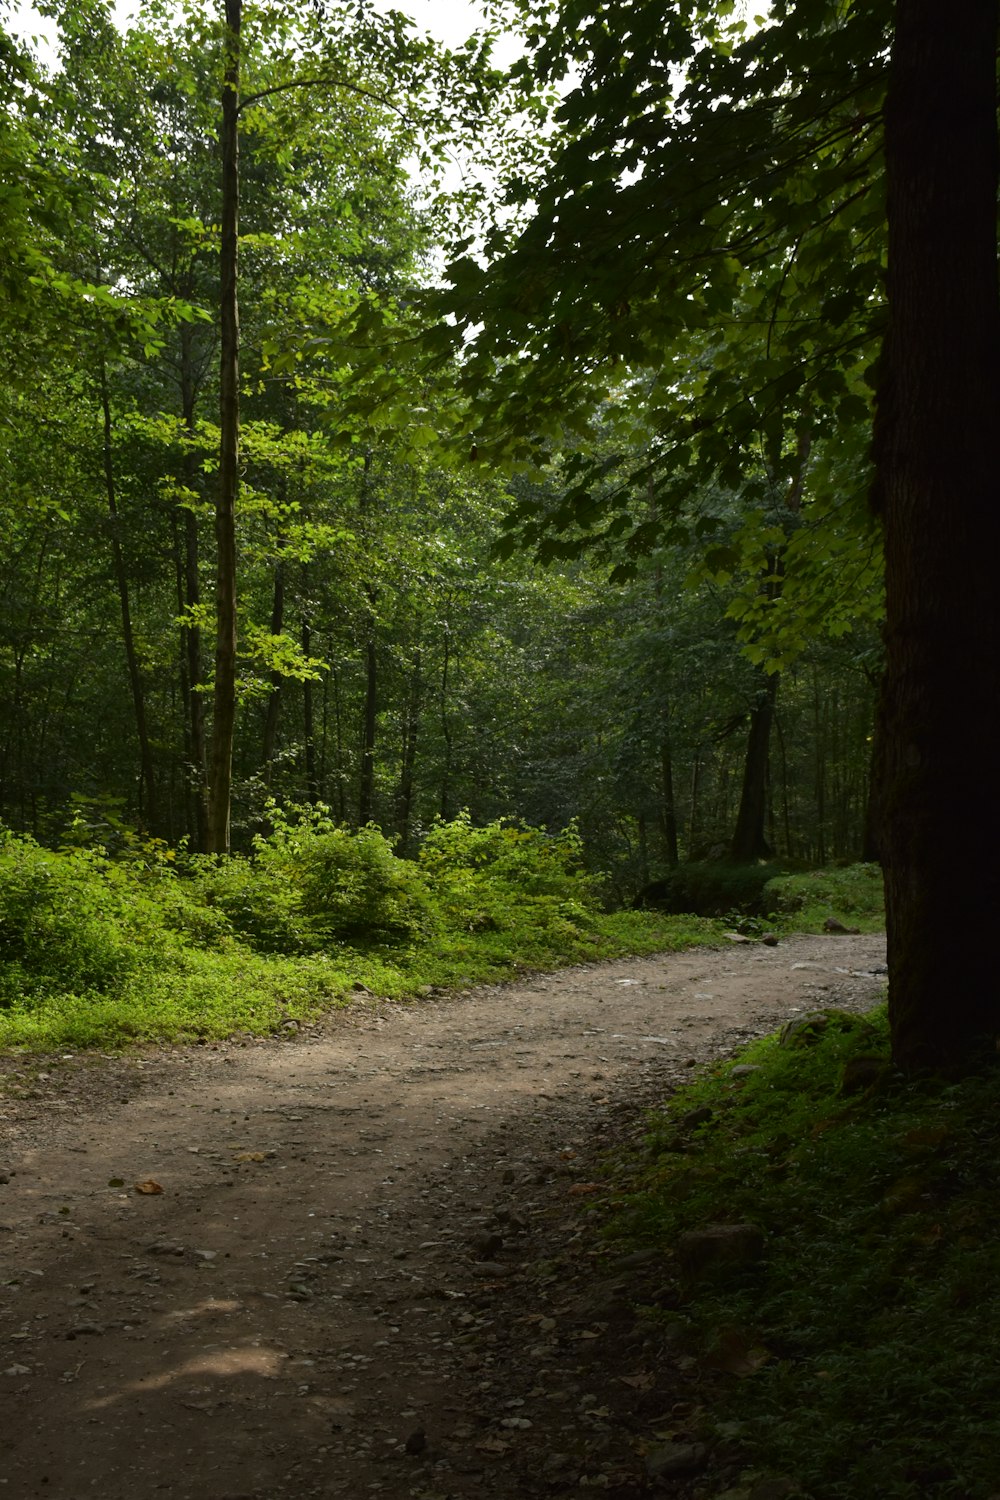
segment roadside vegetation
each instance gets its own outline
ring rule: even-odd
[[[437,986],[453,990],[560,965],[723,942],[726,930],[819,930],[829,916],[877,928],[881,917],[878,870],[868,866],[772,877],[760,896],[757,868],[698,867],[689,911],[605,910],[605,883],[584,869],[581,841],[573,826],[558,834],[501,820],[477,828],[466,814],[431,827],[415,859],[401,859],[375,826],[349,833],[319,807],[283,813],[271,805],[269,834],[257,836],[253,857],[196,856],[118,827],[99,845],[81,825],[81,844],[48,850],[27,836],[0,831],[0,1046],[46,1049],[267,1033],[369,993],[399,1000]]]
[[[759,1493],[823,1500],[919,1500],[934,1496],[986,1500],[997,1490],[996,1456],[1000,1442],[1000,1364],[988,1332],[1000,1314],[994,1223],[998,1171],[993,1140],[1000,1093],[995,1072],[951,1082],[932,1077],[907,1081],[890,1066],[886,1014],[881,1010],[863,1017],[832,1011],[800,1019],[704,1074],[652,1116],[642,1153],[617,1166],[618,1194],[609,1229],[616,1246],[662,1253],[666,1270],[646,1311],[697,1385],[703,1439],[743,1474],[726,1499],[743,1500]],[[748,1226],[731,1259],[699,1258],[697,1232],[719,1225]]]
[[[271,808],[271,833],[258,838],[252,859],[192,855],[119,831],[115,858],[102,845],[45,849],[29,837],[0,832],[0,1046],[42,1050],[271,1032],[290,1022],[302,1022],[365,992],[398,1000],[437,987],[460,989],[535,969],[720,941],[720,925],[709,919],[602,909],[601,882],[583,871],[579,839],[572,828],[558,835],[501,821],[475,828],[465,815],[433,827],[414,861],[399,858],[374,826],[349,834],[319,809],[288,818]]]

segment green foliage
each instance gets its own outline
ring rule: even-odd
[[[878,930],[884,925],[884,894],[881,866],[869,863],[776,876],[768,882],[764,892],[765,909],[784,920],[793,919],[796,930],[820,930],[827,919],[832,918],[859,926],[863,931]]]
[[[578,831],[572,826],[554,837],[541,830],[497,820],[479,828],[473,825],[466,811],[449,823],[437,821],[420,849],[419,864],[446,924],[461,931],[514,930],[529,920],[580,929],[589,923],[593,908],[594,881],[582,871],[582,850]]]
[[[163,947],[163,926],[158,905],[135,886],[129,871],[91,849],[71,849],[58,853],[43,849],[31,839],[0,835],[0,1007],[19,1000],[63,992],[112,992],[129,977],[156,959]]]
[[[477,829],[466,816],[434,827],[421,861],[400,860],[376,828],[352,834],[333,825],[323,809],[300,809],[287,816],[271,806],[273,832],[258,839],[252,859],[177,855],[157,841],[123,834],[119,858],[85,845],[47,851],[30,839],[0,832],[0,1046],[117,1045],[134,1039],[221,1036],[237,1031],[267,1032],[345,1001],[355,986],[399,1000],[432,985],[455,987],[510,977],[526,969],[710,942],[719,935],[715,924],[628,912],[606,917],[595,908],[590,881],[579,869],[579,841],[574,829],[554,838],[536,829],[495,824]],[[89,831],[78,816],[69,829],[78,840]]]
[[[388,840],[373,825],[354,832],[334,826],[322,812],[293,825],[281,822],[270,840],[257,842],[257,863],[265,875],[272,870],[288,876],[296,889],[298,904],[315,947],[347,942],[357,945],[410,942],[433,927],[432,907],[427,889],[413,865],[396,857]]]
[[[645,1157],[619,1205],[613,1232],[635,1246],[655,1245],[669,1257],[678,1234],[710,1223],[752,1221],[766,1231],[765,1258],[728,1281],[681,1286],[675,1313],[654,1315],[671,1323],[671,1338],[701,1372],[700,1400],[712,1410],[703,1436],[721,1439],[744,1460],[748,1486],[763,1474],[793,1479],[812,1500],[850,1500],[862,1494],[905,1500],[955,1497],[983,1500],[995,1491],[1000,1369],[986,1332],[1000,1313],[993,1225],[997,1166],[982,1144],[993,1137],[1000,1092],[996,1071],[955,1084],[905,1083],[890,1069],[885,1012],[862,1018],[835,1012],[809,1045],[788,1049],[771,1037],[708,1073],[653,1118]],[[697,1126],[684,1121],[694,1108],[711,1111]],[[758,1071],[733,1077],[734,1060]],[[726,1361],[735,1347],[752,1357]]]

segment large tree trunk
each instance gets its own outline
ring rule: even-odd
[[[937,0],[898,0],[886,114],[889,238],[889,321],[876,424],[877,504],[884,522],[887,590],[886,663],[878,729],[882,855],[886,878],[890,1011],[895,1061],[905,1070],[964,1067],[999,1030],[992,936],[1000,904],[1000,788],[996,768],[996,729],[1000,659],[997,574],[1000,534],[1000,312],[997,288],[996,2],[985,0],[947,7]]]
[[[213,853],[229,853],[233,740],[235,724],[236,639],[236,557],[235,518],[239,481],[239,367],[238,244],[239,194],[238,125],[239,115],[241,0],[226,0],[225,67],[223,86],[221,131],[222,183],[220,274],[220,464],[215,523],[217,555],[216,610],[217,622],[212,734],[209,770],[208,848]]]

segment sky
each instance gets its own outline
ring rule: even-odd
[[[420,30],[429,32],[447,45],[454,46],[464,41],[483,24],[483,13],[471,0],[393,0],[392,4],[378,0],[379,8],[395,8],[412,17]],[[10,29],[18,36],[42,36],[53,31],[52,25],[41,20],[30,4],[16,2],[11,6]],[[118,0],[113,7],[121,29],[142,7],[127,0]],[[499,46],[495,61],[503,67],[517,57],[520,47],[512,36],[509,44]]]

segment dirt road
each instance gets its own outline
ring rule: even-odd
[[[698,1493],[698,1475],[660,1472],[648,1457],[655,1417],[683,1435],[685,1405],[654,1358],[627,1299],[628,1267],[603,1262],[585,1208],[602,1145],[640,1127],[641,1110],[689,1072],[802,1007],[874,1004],[884,982],[882,939],[839,935],[624,961],[402,1006],[361,998],[358,1008],[289,1038],[146,1051],[123,1058],[4,1059],[0,1073],[0,1496],[57,1500],[246,1500],[375,1495],[404,1500]]]

